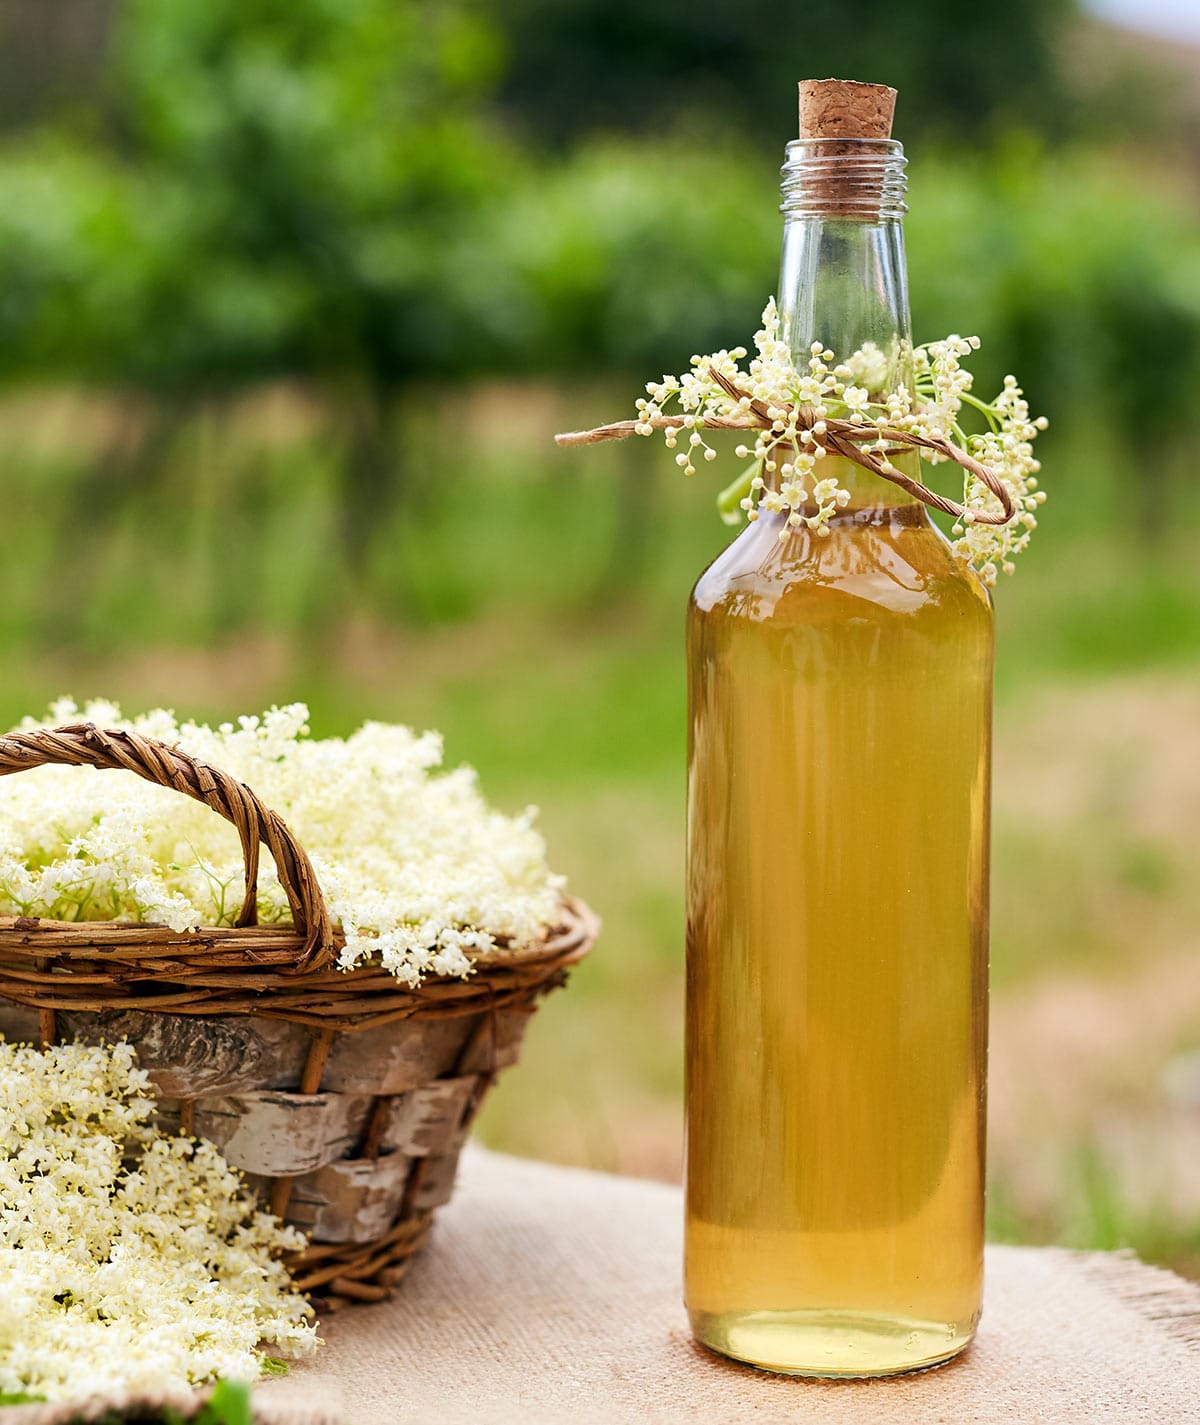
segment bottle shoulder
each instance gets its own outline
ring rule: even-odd
[[[821,538],[806,529],[788,532],[781,541],[782,520],[764,518],[746,527],[700,576],[691,594],[691,612],[701,616],[707,614],[758,621],[818,622],[849,617],[915,617],[927,610],[938,609],[991,623],[991,599],[979,578],[955,556],[946,538],[923,514],[907,507],[889,517],[831,522],[829,535]]]

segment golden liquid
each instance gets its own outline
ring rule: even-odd
[[[986,591],[956,563],[922,507],[829,459],[830,472],[861,492],[824,540],[801,531],[778,543],[779,517],[763,517],[728,548],[696,586],[689,615],[689,746],[686,1297],[697,1339],[723,1353],[776,1371],[861,1377],[921,1368],[950,1358],[969,1342],[978,1318],[982,1287],[992,613]]]

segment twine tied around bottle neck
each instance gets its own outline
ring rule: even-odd
[[[1010,491],[994,472],[963,449],[944,438],[826,416],[818,418],[813,409],[805,405],[783,406],[786,421],[799,432],[813,432],[818,424],[823,425],[818,441],[828,452],[855,463],[883,480],[895,484],[928,506],[953,517],[974,523],[999,526],[1009,523],[1016,513]],[[984,484],[1000,503],[1001,511],[968,510],[963,503],[947,498],[881,460],[884,453],[863,448],[864,443],[882,440],[892,447],[928,450],[959,466]],[[695,418],[694,427],[718,430],[774,430],[775,421],[762,401],[750,397],[711,365],[708,373],[734,402],[749,402],[747,414],[735,417],[707,416]],[[628,438],[637,433],[640,420],[624,420],[581,431],[559,433],[554,439],[558,446],[572,447]],[[645,422],[657,430],[684,429],[684,414],[659,415]],[[772,446],[784,443],[781,437]]]

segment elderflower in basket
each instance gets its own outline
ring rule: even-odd
[[[113,703],[64,701],[0,739],[0,1042],[0,1287],[0,1390],[62,1397],[89,1385],[86,1362],[108,1362],[96,1379],[134,1388],[151,1377],[183,1385],[258,1369],[257,1345],[293,1354],[313,1346],[302,1292],[326,1309],[385,1297],[398,1283],[453,1186],[459,1150],[495,1074],[515,1060],[534,1006],[593,945],[597,923],[549,869],[531,811],[506,817],[486,805],[470,768],[441,771],[441,739],[375,723],[344,739],[312,739],[302,704],[208,728],[161,711],[128,720]]]
[[[468,976],[474,955],[503,945],[517,950],[535,943],[558,909],[565,883],[548,869],[532,810],[510,818],[488,808],[470,767],[439,773],[443,746],[437,733],[416,734],[406,727],[369,723],[346,739],[309,737],[307,707],[296,704],[214,727],[179,721],[165,710],[126,720],[115,704],[97,701],[81,707],[66,698],[52,706],[48,721],[25,720],[22,732],[82,721],[159,739],[247,783],[284,820],[308,852],[333,918],[344,932],[337,961],[344,969],[377,961],[404,985],[416,986],[426,974]],[[0,912],[65,921],[126,920],[160,922],[178,931],[235,924],[243,893],[243,867],[237,839],[208,809],[140,779],[103,776],[95,770],[59,765],[0,784]],[[265,865],[258,879],[257,918],[260,923],[286,922],[293,913],[276,869]]]

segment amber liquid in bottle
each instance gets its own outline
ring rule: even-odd
[[[855,493],[824,539],[801,530],[779,542],[780,516],[764,515],[741,534],[697,582],[689,612],[686,1298],[696,1337],[719,1352],[775,1371],[832,1376],[884,1375],[939,1364],[965,1347],[978,1319],[982,1286],[992,608],[985,589],[954,557],[923,506],[888,483],[831,457],[821,465]]]

